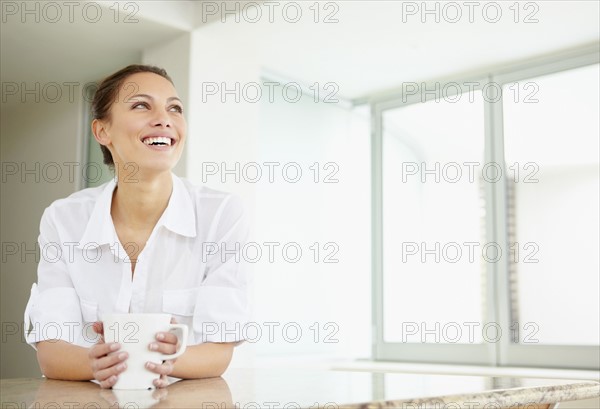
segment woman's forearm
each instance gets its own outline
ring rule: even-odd
[[[203,343],[198,345],[188,346],[185,352],[176,361],[171,376],[184,379],[192,379],[214,377],[221,376],[227,368],[231,360],[234,348],[233,343]]]
[[[66,342],[62,340],[54,341],[42,341],[37,343],[37,357],[40,368],[44,376],[51,379],[68,380],[77,380],[77,381],[94,379],[88,356],[89,349]]]
[[[94,379],[92,369],[89,363],[89,349],[60,340],[55,341],[42,341],[37,344],[37,356],[39,365],[42,372],[46,378],[62,380],[73,380],[77,381]],[[233,343],[205,343],[197,345],[189,346],[184,354],[176,360],[171,376],[186,379],[195,379],[221,376],[227,368],[231,360],[234,348]]]

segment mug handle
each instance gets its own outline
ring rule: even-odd
[[[188,337],[188,332],[189,330],[187,325],[183,324],[170,324],[170,330],[177,329],[181,330],[182,334],[181,338],[179,338],[180,344],[179,350],[174,353],[175,354],[165,355],[166,354],[161,355],[161,359],[165,360],[169,360],[174,359],[178,357],[184,353],[187,347]]]

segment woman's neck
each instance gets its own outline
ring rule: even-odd
[[[111,208],[111,215],[114,222],[125,226],[129,229],[137,231],[152,230],[163,213],[167,206],[172,192],[172,177],[170,172],[165,172],[148,177],[137,176],[133,177],[123,176],[121,172],[118,172],[118,181],[113,194],[113,198]]]

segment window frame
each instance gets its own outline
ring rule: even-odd
[[[441,344],[384,342],[383,333],[383,178],[382,160],[383,132],[382,120],[384,111],[420,102],[421,94],[404,96],[400,90],[382,95],[375,95],[365,99],[371,109],[372,222],[372,353],[374,360],[495,366],[513,366],[586,369],[597,369],[600,365],[600,347],[595,345],[590,346],[570,345],[525,345],[512,343],[510,333],[510,289],[508,284],[509,264],[506,256],[497,263],[486,263],[486,312],[482,323],[497,322],[504,333],[497,343],[469,344]],[[486,83],[494,82],[501,87],[506,84],[600,63],[600,54],[597,43],[587,46],[568,50],[548,56],[533,58],[483,72],[467,75],[463,77],[441,78],[423,82],[431,90],[437,82],[441,86],[451,82],[477,82],[476,90],[481,90]],[[498,183],[485,183],[486,221],[486,241],[499,243],[502,248],[508,248],[506,196],[507,187],[504,177]],[[484,163],[497,162],[506,175],[504,155],[503,122],[503,103],[502,98],[496,103],[484,99]],[[428,95],[426,100],[435,98]]]

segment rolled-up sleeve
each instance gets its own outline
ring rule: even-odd
[[[251,306],[248,295],[251,263],[244,259],[242,250],[247,243],[249,232],[248,218],[245,213],[243,203],[238,196],[230,195],[221,206],[215,217],[211,235],[211,242],[209,247],[215,249],[207,257],[205,276],[198,291],[194,310],[193,323],[194,332],[197,343],[213,342],[243,342],[246,330],[251,314]]]
[[[48,340],[63,340],[71,343],[82,344],[82,336],[83,322],[79,298],[68,273],[65,246],[60,240],[56,227],[56,221],[53,215],[52,206],[45,210],[40,223],[40,233],[38,240],[41,255],[38,267],[38,283],[32,285],[30,296],[24,314],[24,328],[26,342],[36,349],[36,342]]]

